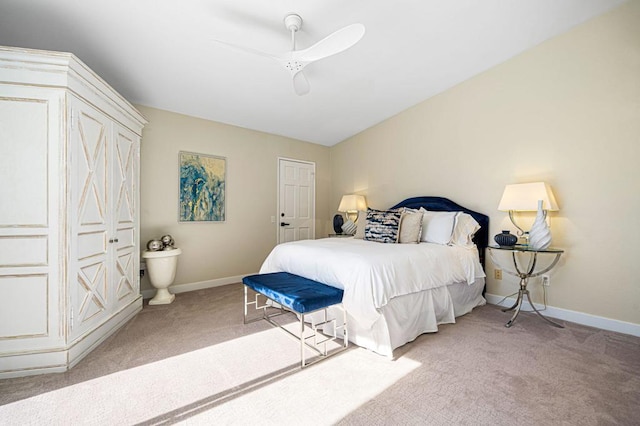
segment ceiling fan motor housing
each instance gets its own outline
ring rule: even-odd
[[[302,25],[302,19],[299,15],[292,13],[285,16],[284,21],[285,27],[290,31],[299,31]]]

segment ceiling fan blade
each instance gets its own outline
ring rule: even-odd
[[[365,28],[363,24],[356,23],[347,26],[333,33],[306,49],[293,52],[298,60],[311,62],[339,53],[351,47],[359,41],[364,36]]]
[[[218,39],[214,39],[213,41],[233,50],[242,52],[255,54],[260,56],[267,57],[272,59],[279,60],[281,55],[276,55],[266,52],[251,48],[243,46],[237,45],[224,41]]]
[[[300,96],[306,95],[310,90],[310,85],[308,81],[302,71],[300,71],[293,75],[293,80],[294,90],[297,95]]]
[[[232,50],[248,53],[269,58],[276,61],[289,71],[292,78],[295,93],[300,96],[305,95],[310,92],[310,85],[302,70],[310,63],[341,52],[353,46],[364,36],[365,30],[364,25],[358,23],[350,25],[338,30],[306,49],[300,50],[295,50],[295,34],[300,28],[302,21],[299,15],[290,14],[285,17],[285,26],[291,31],[292,41],[292,51],[280,54],[274,54],[216,39],[212,41]]]

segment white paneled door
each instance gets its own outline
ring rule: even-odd
[[[313,239],[315,235],[315,163],[284,159],[279,159],[279,210],[278,214],[279,236],[278,243],[307,239]]]

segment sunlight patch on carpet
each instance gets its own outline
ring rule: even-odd
[[[371,398],[420,365],[414,361],[402,359],[394,362],[360,348],[355,348],[304,370],[299,370],[300,350],[296,342],[280,330],[274,328],[241,337],[201,349],[87,381],[5,405],[0,407],[0,422],[4,425],[21,424],[66,424],[159,423],[191,418],[212,421],[217,418],[264,421],[264,411],[269,412],[269,418],[274,422],[287,413],[298,411],[321,416],[327,405],[332,407],[331,419],[337,420]],[[255,413],[256,418],[247,418],[247,413]]]
[[[229,401],[191,416],[186,423],[193,424],[333,424],[386,390],[398,381],[420,366],[419,362],[404,358],[393,361],[358,347],[357,349],[340,354],[335,357]]]

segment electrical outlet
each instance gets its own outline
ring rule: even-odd
[[[542,285],[548,287],[550,284],[550,276],[548,275],[543,275],[541,276],[542,280]]]
[[[494,269],[494,278],[497,280],[502,280],[502,270],[500,269]]]

